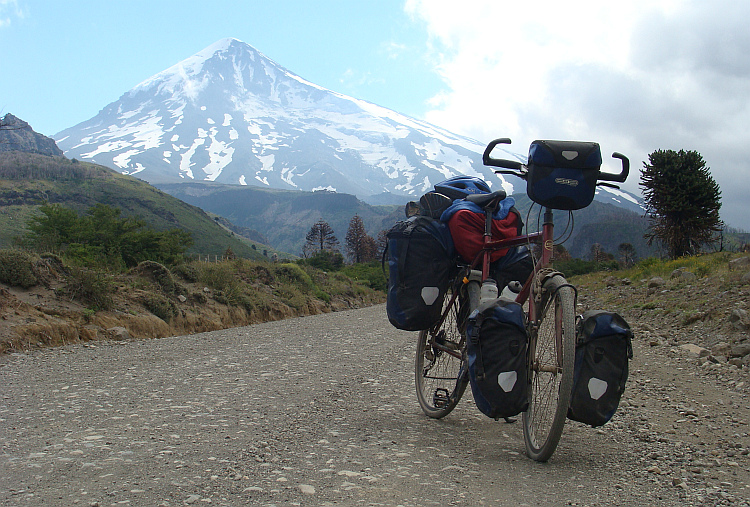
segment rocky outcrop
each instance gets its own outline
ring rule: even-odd
[[[51,156],[63,156],[63,151],[56,144],[54,140],[34,131],[28,123],[8,113],[0,121],[0,152],[11,151],[18,151],[36,153]]]

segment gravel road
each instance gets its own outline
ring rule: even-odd
[[[146,341],[99,342],[0,357],[0,444],[0,503],[4,505],[63,506],[292,505],[521,505],[538,506],[663,505],[750,505],[749,406],[745,371],[702,367],[684,351],[639,340],[636,326],[635,356],[623,405],[613,421],[598,430],[569,422],[555,456],[544,465],[524,457],[521,425],[489,420],[474,407],[469,391],[452,415],[438,421],[425,418],[418,407],[413,386],[413,358],[416,334],[398,331],[388,325],[383,306],[321,315],[189,336]]]

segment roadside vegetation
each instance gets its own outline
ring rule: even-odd
[[[385,281],[379,264],[345,265],[340,253],[323,251],[307,259],[289,260],[279,258],[252,260],[235,256],[230,248],[215,263],[196,259],[184,253],[192,243],[191,235],[180,229],[156,231],[136,217],[121,217],[119,209],[103,205],[92,206],[84,215],[59,205],[45,206],[27,224],[27,233],[17,241],[17,247],[0,249],[0,279],[10,290],[0,288],[0,308],[15,308],[12,316],[4,320],[17,336],[0,338],[0,352],[36,345],[52,345],[108,337],[108,329],[119,326],[126,328],[132,337],[153,337],[204,331],[363,306],[383,301]]]

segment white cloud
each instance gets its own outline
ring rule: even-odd
[[[633,170],[625,188],[637,192],[641,164],[654,149],[694,149],[702,154],[724,193],[723,217],[732,225],[750,229],[745,203],[733,196],[750,193],[750,174],[747,151],[750,140],[750,61],[745,56],[750,48],[750,34],[745,25],[750,16],[750,3],[731,0],[631,0],[627,2],[602,2],[598,0],[539,1],[471,0],[407,0],[405,10],[412,18],[424,24],[430,36],[432,63],[447,87],[430,102],[432,109],[425,115],[428,121],[485,142],[497,137],[511,136],[514,150],[522,153],[534,138],[552,138],[600,141],[604,151],[620,151],[631,157]]]
[[[392,41],[389,41],[382,44],[380,48],[383,53],[386,54],[389,60],[396,60],[401,56],[403,52],[407,50],[407,45],[397,43]]]
[[[362,86],[376,84],[385,82],[382,78],[374,76],[371,72],[360,72],[350,68],[349,68],[339,77],[339,82],[344,86],[348,88],[354,88]]]
[[[25,16],[25,12],[19,5],[17,0],[0,0],[0,29],[10,26],[14,18],[23,19]]]

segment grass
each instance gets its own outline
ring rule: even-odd
[[[63,298],[80,303],[88,309],[83,317],[88,322],[96,312],[113,310],[133,314],[133,303],[168,323],[179,313],[180,304],[206,305],[210,299],[227,306],[243,308],[249,313],[256,311],[262,312],[283,304],[302,315],[310,313],[312,307],[329,304],[336,298],[359,298],[363,301],[379,302],[383,300],[383,295],[339,272],[328,273],[310,266],[293,263],[279,263],[238,259],[215,262],[188,261],[174,266],[167,266],[151,261],[145,261],[125,272],[107,270],[104,266],[99,269],[78,267],[57,256],[43,256],[16,249],[0,249],[0,282],[25,289],[41,284],[49,285],[52,267],[57,274],[56,293]]]
[[[671,260],[651,258],[644,259],[632,268],[609,272],[602,272],[570,277],[570,282],[580,288],[582,293],[595,292],[599,301],[603,304],[628,309],[638,310],[671,319],[676,323],[684,326],[716,318],[713,309],[717,303],[715,294],[727,291],[743,290],[741,278],[750,269],[729,271],[729,261],[748,254],[740,254],[725,252],[719,252]],[[624,300],[620,290],[610,290],[618,287],[609,287],[613,276],[616,280],[629,279],[635,290]],[[697,278],[692,280],[671,276],[674,271],[681,268],[695,274]],[[664,285],[650,289],[647,282],[658,276],[664,280]]]
[[[664,278],[668,278],[675,269],[684,268],[688,271],[693,272],[699,278],[703,278],[723,268],[728,268],[728,261],[738,256],[727,252],[718,252],[720,253],[706,254],[689,257],[685,257],[673,260],[663,260],[655,258],[648,258],[643,260],[632,268],[618,272],[624,276],[633,279],[651,278],[657,276]]]

